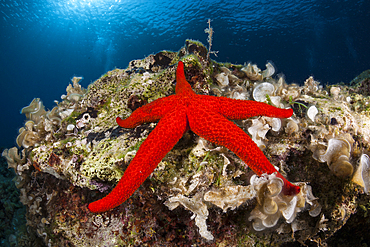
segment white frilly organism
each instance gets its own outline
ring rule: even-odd
[[[352,181],[358,184],[363,187],[364,187],[364,192],[369,195],[370,193],[370,159],[368,155],[366,154],[362,154],[360,159],[360,163],[352,179]]]
[[[221,188],[216,190],[212,190],[205,193],[204,198],[205,201],[210,202],[215,205],[221,208],[226,213],[228,209],[233,210],[241,205],[247,201],[253,199],[256,195],[256,193],[252,186],[244,186],[238,185],[236,186],[230,186]]]
[[[253,97],[256,101],[268,103],[272,103],[274,105],[278,107],[281,107],[281,102],[280,104],[281,98],[282,97],[274,95],[276,94],[276,90],[274,85],[268,82],[263,82],[256,85],[253,91]]]
[[[271,129],[276,132],[279,131],[282,125],[281,120],[280,118],[264,117],[265,121],[269,124],[270,127],[271,125]]]
[[[2,151],[2,156],[6,159],[8,164],[8,168],[12,168],[14,169],[16,173],[18,173],[17,168],[18,165],[22,165],[27,162],[26,161],[25,149],[24,148],[20,154],[19,155],[18,148],[14,147],[9,149],[4,149],[3,153]]]
[[[321,211],[321,206],[318,202],[318,198],[313,196],[311,187],[305,183],[294,183],[301,187],[300,193],[294,196],[285,196],[282,191],[283,183],[282,179],[278,178],[275,173],[269,175],[265,174],[260,177],[253,175],[250,181],[256,191],[257,197],[257,206],[252,211],[248,219],[248,220],[253,221],[253,228],[257,231],[261,231],[267,228],[270,228],[275,226],[282,215],[287,224],[293,223],[296,218],[298,212],[302,211],[306,208],[306,204],[310,205],[309,214],[310,216],[315,217],[319,215]]]
[[[206,239],[209,240],[213,240],[214,238],[212,234],[207,228],[206,220],[207,220],[209,214],[207,206],[203,202],[200,198],[200,194],[196,194],[194,197],[190,198],[180,194],[179,195],[171,197],[165,202],[165,204],[170,210],[174,210],[176,208],[181,205],[185,208],[190,211],[194,214],[192,218],[195,218],[195,225],[198,226],[200,235]]]
[[[257,119],[252,119],[252,126],[248,128],[248,132],[252,135],[252,139],[257,145],[260,149],[264,149],[266,147],[264,141],[263,143],[263,139],[266,139],[266,135],[270,128],[274,131],[276,132],[280,130],[282,125],[280,119],[278,118],[272,118],[263,116]]]
[[[85,93],[85,89],[83,89],[79,83],[79,81],[83,79],[83,77],[74,77],[71,79],[72,83],[73,84],[69,84],[66,89],[67,93],[66,99],[72,102],[76,102],[80,100],[80,99],[83,95]]]
[[[334,86],[330,88],[330,93],[333,97],[336,101],[339,97],[339,96],[341,89],[340,87],[334,87]]]
[[[316,106],[310,106],[307,111],[307,115],[309,119],[311,119],[312,122],[315,122],[315,116],[316,116],[318,112],[318,108],[317,110]]]
[[[146,71],[147,72],[144,72],[142,77],[140,78],[144,81],[150,78],[150,73]]]
[[[68,132],[69,131],[70,132],[74,130],[75,126],[76,125],[70,124],[68,124],[66,128]]]
[[[275,69],[271,62],[268,62],[266,65],[266,70],[265,70],[261,72],[261,68],[260,70],[257,65],[249,63],[248,64],[247,66],[242,68],[241,70],[245,73],[250,80],[256,80],[254,81],[260,80],[261,82],[264,78],[268,78],[270,77],[275,73]]]
[[[221,88],[225,87],[229,85],[229,82],[228,75],[224,72],[221,73],[216,75],[216,79]]]
[[[35,125],[34,121],[30,120],[28,120],[25,124],[25,126],[19,129],[19,134],[17,137],[16,142],[19,147],[29,148],[30,147],[34,146],[40,139],[40,137],[37,131],[36,132],[34,127]]]
[[[315,79],[311,76],[304,82],[304,86],[302,92],[307,95],[316,93],[320,88],[319,82],[314,80]]]
[[[224,88],[230,84],[234,82],[241,81],[237,76],[233,75],[231,71],[227,68],[226,67],[222,67],[220,68],[221,72],[220,73],[215,76],[217,77],[215,77],[218,84],[221,88]]]
[[[266,65],[266,70],[264,70],[261,74],[263,78],[268,78],[272,76],[275,72],[275,68],[271,62],[268,62]]]
[[[84,113],[82,117],[80,119],[76,120],[76,126],[79,130],[80,129],[86,126],[91,120],[92,119],[89,113]]]
[[[52,133],[61,125],[62,119],[59,110],[58,106],[54,107],[51,111],[46,111],[44,106],[42,102],[39,98],[35,98],[28,106],[22,108],[21,113],[25,115],[28,120],[25,124],[25,126],[19,129],[19,134],[16,140],[19,147],[28,148],[37,145],[35,144],[41,141],[49,141],[53,138]]]
[[[341,177],[346,177],[350,176],[353,172],[353,166],[349,161],[351,149],[351,145],[347,139],[341,138],[333,138],[329,140],[326,152],[322,155],[319,155],[318,160],[321,162],[327,162],[330,169],[336,176]]]
[[[285,127],[285,133],[289,135],[294,134],[292,133],[298,132],[299,128],[298,123],[294,120],[292,118],[288,118],[287,121],[287,123]]]
[[[260,149],[264,149],[266,147],[264,142],[262,140],[267,138],[265,137],[270,128],[268,124],[263,123],[260,119],[253,119],[252,122],[252,126],[248,128],[248,132],[251,134],[252,138],[252,139],[257,145]]]
[[[250,80],[261,80],[263,79],[261,73],[260,74],[261,70],[254,64],[248,63],[248,65],[247,66],[242,68],[241,71],[243,71],[247,76]]]
[[[312,190],[310,186],[303,182],[293,183],[300,187],[300,193],[294,196],[286,196],[282,191],[284,184],[281,178],[278,178],[275,173],[269,175],[264,174],[260,177],[253,175],[250,180],[251,185],[245,186],[230,186],[206,192],[204,196],[204,201],[209,202],[219,207],[225,212],[229,209],[232,210],[256,197],[257,201],[257,204],[250,214],[248,220],[253,221],[253,228],[257,231],[259,231],[276,226],[280,218],[283,217],[286,223],[291,224],[292,231],[296,230],[296,224],[298,224],[297,213],[307,209],[311,217],[315,217],[319,215],[321,211],[321,206],[318,202],[318,199],[312,194]]]
[[[21,114],[25,114],[26,118],[31,120],[37,124],[40,120],[41,116],[44,116],[46,113],[45,108],[42,101],[41,102],[40,98],[34,98],[30,104],[30,105],[27,106],[23,108],[22,107]]]
[[[253,96],[254,100],[261,102],[263,102],[267,101],[267,99],[266,95],[272,96],[273,95],[275,91],[275,87],[271,83],[265,82],[259,84],[254,88],[253,92]]]
[[[368,155],[364,154],[361,157],[360,163],[362,163],[362,169],[361,173],[362,179],[364,182],[364,189],[365,193],[370,194],[370,160]]]

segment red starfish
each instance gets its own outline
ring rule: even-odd
[[[123,128],[133,128],[144,123],[158,121],[157,125],[142,144],[117,185],[106,197],[92,203],[88,207],[91,212],[103,212],[118,206],[131,196],[135,191],[153,171],[159,163],[189,128],[196,134],[215,144],[225,146],[239,157],[258,175],[276,173],[284,182],[283,194],[292,195],[299,193],[300,188],[286,180],[273,166],[258,147],[245,132],[230,120],[243,119],[261,115],[270,117],[285,118],[290,117],[293,113],[293,109],[280,109],[264,103],[253,101],[231,99],[229,98],[195,94],[185,78],[183,62],[179,61],[176,75],[176,94],[156,100],[137,109],[126,119],[116,118],[117,123]]]

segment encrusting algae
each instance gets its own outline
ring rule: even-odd
[[[19,146],[4,150],[3,155],[17,174],[16,184],[20,191],[20,200],[27,208],[27,223],[48,246],[87,246],[97,244],[104,246],[161,246],[166,245],[229,246],[262,244],[267,245],[278,245],[289,242],[322,243],[328,242],[333,234],[345,225],[358,207],[368,209],[369,174],[370,128],[369,97],[359,93],[361,86],[324,86],[310,77],[302,86],[286,83],[284,76],[274,77],[274,66],[269,62],[263,72],[257,65],[221,64],[207,59],[206,49],[201,43],[187,40],[185,46],[178,52],[163,51],[142,60],[131,61],[127,69],[116,69],[108,72],[85,89],[78,84],[80,78],[75,77],[67,88],[67,92],[51,111],[46,111],[40,99],[34,99],[29,106],[21,109],[27,120],[16,141]],[[113,210],[98,214],[88,212],[88,204],[101,198],[114,188],[143,142],[155,127],[155,123],[141,125],[133,129],[120,128],[115,122],[116,116],[127,117],[137,108],[160,98],[174,94],[175,84],[175,70],[180,59],[186,65],[186,79],[197,94],[213,95],[264,102],[282,108],[293,107],[294,115],[286,120],[263,117],[235,121],[262,149],[267,158],[289,181],[301,188],[298,195],[284,195],[282,191],[283,181],[274,174],[257,176],[231,151],[200,138],[192,132],[187,132],[159,164],[152,174],[128,200]]]

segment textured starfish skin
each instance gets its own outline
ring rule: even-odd
[[[142,144],[117,185],[106,197],[89,204],[88,208],[92,212],[103,212],[118,206],[130,197],[135,191],[153,171],[158,164],[179,140],[187,129],[191,129],[196,134],[215,144],[224,146],[235,153],[240,158],[258,175],[276,173],[284,182],[283,192],[287,195],[294,195],[300,192],[299,187],[290,183],[278,172],[248,135],[230,120],[243,119],[261,115],[270,117],[285,118],[290,117],[293,113],[293,109],[280,109],[264,103],[254,101],[242,100],[195,94],[185,78],[183,62],[179,61],[176,75],[176,94],[152,102],[137,109],[126,119],[116,118],[117,124],[124,128],[133,128],[144,123],[158,121],[157,125]]]

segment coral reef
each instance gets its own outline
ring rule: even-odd
[[[369,174],[370,132],[369,96],[361,94],[365,82],[356,86],[333,85],[324,87],[311,76],[302,85],[288,84],[283,76],[274,76],[273,65],[269,62],[263,72],[255,65],[220,64],[207,58],[207,49],[199,42],[187,40],[184,47],[177,52],[164,51],[140,60],[131,61],[126,69],[117,69],[110,71],[84,89],[77,82],[82,78],[73,78],[61,100],[51,111],[46,111],[40,99],[34,99],[29,106],[22,109],[27,119],[17,139],[18,146],[4,150],[2,154],[16,174],[15,184],[19,189],[20,202],[27,208],[27,226],[35,232],[45,246],[89,246],[98,244],[102,246],[235,246],[301,244],[309,246],[331,244],[343,228],[370,224],[368,185]],[[263,117],[234,122],[260,144],[264,153],[282,174],[302,189],[297,196],[286,196],[281,193],[281,180],[274,175],[255,176],[235,154],[225,148],[216,146],[190,132],[186,133],[136,192],[123,205],[102,214],[89,213],[87,204],[103,197],[115,186],[142,143],[157,124],[144,124],[133,129],[124,129],[117,126],[115,120],[116,116],[127,117],[137,107],[174,93],[175,64],[181,59],[187,65],[186,77],[196,93],[262,101],[279,107],[291,105],[295,113],[291,118],[280,121]],[[10,240],[22,247],[22,236],[13,235]],[[364,234],[363,243],[370,239]]]

